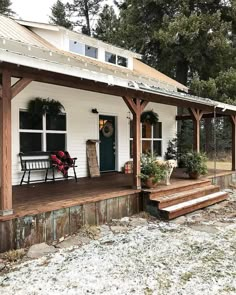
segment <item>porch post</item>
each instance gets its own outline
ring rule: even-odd
[[[0,187],[0,215],[9,215],[13,213],[12,206],[12,171],[11,148],[11,88],[11,75],[8,70],[4,70],[0,77],[1,94],[0,101]]]
[[[140,129],[141,121],[141,114],[148,103],[147,101],[144,101],[140,99],[135,99],[128,97],[123,97],[124,100],[126,104],[132,113],[133,115],[133,187],[137,189],[141,189],[141,181],[139,176],[141,171],[140,163],[141,149],[141,134]]]
[[[236,169],[236,115],[231,115],[231,119],[232,131],[232,171],[235,171]]]
[[[191,114],[193,119],[193,150],[197,152],[200,152],[200,121],[203,115],[203,111],[202,111],[198,109],[191,108],[190,111]]]

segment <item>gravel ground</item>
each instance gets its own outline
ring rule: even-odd
[[[133,219],[133,226],[121,223],[112,227],[108,226],[101,227],[101,234],[99,238],[81,247],[72,247],[58,250],[58,252],[35,260],[29,260],[22,263],[13,265],[11,270],[7,273],[0,275],[0,295],[36,295],[79,294],[133,295],[168,294],[195,295],[236,294],[236,220],[232,217],[223,216],[206,221],[206,214],[213,214],[214,207],[206,210],[190,215],[193,222],[189,221],[190,217],[182,224],[178,224],[178,220],[169,223],[152,220],[145,222]],[[222,206],[215,205],[215,212],[222,210]],[[199,221],[199,214],[204,217],[204,221]],[[235,200],[232,200],[226,204],[235,204]],[[198,221],[194,222],[194,217],[198,216]]]

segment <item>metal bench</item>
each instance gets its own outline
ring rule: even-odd
[[[45,177],[44,179],[37,180],[33,180],[33,182],[43,182],[41,181],[47,182],[47,180],[52,180],[54,183],[56,179],[64,179],[64,177],[55,177],[55,170],[57,169],[55,164],[52,163],[51,157],[51,153],[49,152],[29,152],[27,153],[19,153],[20,160],[21,164],[21,171],[23,171],[23,175],[20,184],[21,186],[24,182],[28,184],[32,181],[30,179],[31,175],[31,171],[44,171],[46,172]],[[69,167],[73,168],[74,176],[68,176],[68,178],[70,177],[74,177],[77,183],[77,177],[75,169],[77,167],[75,161],[76,163],[77,158],[72,158],[73,160],[73,164]],[[52,178],[48,178],[48,173],[50,169],[52,172]],[[28,176],[27,181],[24,180],[25,176],[28,171]]]

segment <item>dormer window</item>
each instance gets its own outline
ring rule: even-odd
[[[98,48],[84,44],[74,40],[70,40],[69,45],[69,49],[70,51],[81,55],[85,55],[85,56],[97,59],[98,57]]]
[[[98,49],[94,47],[86,45],[85,46],[85,55],[89,57],[96,58],[97,60],[98,56]]]
[[[70,40],[69,46],[69,50],[72,52],[83,55],[85,55],[85,44],[72,40]]]
[[[116,55],[112,53],[108,52],[105,52],[105,61],[113,64],[116,64]]]
[[[120,56],[117,56],[117,64],[124,67],[128,67],[128,59],[124,57]]]
[[[115,64],[123,67],[128,67],[128,59],[126,58],[106,51],[105,54],[105,61],[109,63]]]

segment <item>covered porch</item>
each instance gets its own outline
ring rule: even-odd
[[[65,56],[58,56],[48,51],[42,51],[37,48],[32,48],[29,56],[25,59],[19,59],[15,51],[15,44],[8,42],[4,58],[0,66],[0,181],[0,214],[4,219],[17,213],[15,206],[17,197],[16,191],[18,191],[18,198],[23,197],[27,200],[29,198],[22,195],[31,190],[24,188],[12,187],[12,153],[13,149],[12,132],[12,99],[17,100],[17,96],[33,82],[43,83],[48,86],[55,85],[70,89],[77,89],[98,94],[112,95],[119,100],[119,98],[132,114],[133,122],[133,173],[128,183],[121,179],[120,184],[126,183],[127,189],[140,191],[141,187],[140,172],[140,164],[141,144],[140,140],[141,128],[140,120],[141,114],[150,103],[157,103],[161,105],[187,108],[194,123],[193,143],[193,150],[200,151],[200,120],[205,117],[219,115],[230,116],[232,124],[232,169],[234,172],[236,165],[236,107],[214,102],[208,99],[192,96],[188,94],[162,88],[158,81],[150,80],[144,77],[131,73],[127,75],[113,71],[108,71],[100,74],[102,68],[86,65],[86,71],[81,70],[81,63],[74,63],[73,67]],[[49,197],[47,193],[47,186],[42,184],[40,190],[40,185],[35,187],[38,191],[38,193],[31,192],[30,195],[37,199],[37,207],[45,199]],[[53,192],[54,196],[58,193],[58,198],[56,202],[60,202],[60,190]],[[111,193],[117,183],[113,183],[110,192],[105,189],[103,194],[107,192]],[[82,189],[78,181],[75,191],[79,191]],[[70,187],[70,196],[75,195],[72,187]],[[28,54],[27,47],[23,47],[23,53]],[[47,202],[41,206],[47,206],[51,201],[50,197]],[[182,116],[175,119],[179,120],[183,120],[187,118]],[[32,51],[37,58],[31,58]],[[42,61],[42,54],[48,57]],[[83,189],[77,197],[82,197]],[[119,184],[115,190],[120,190]],[[66,196],[68,192],[64,191]]]
[[[167,186],[164,182],[159,183],[157,189],[147,189],[143,188],[137,189],[132,188],[133,178],[133,174],[113,173],[104,173],[98,178],[80,178],[78,182],[71,180],[58,181],[55,183],[51,182],[43,183],[36,183],[21,186],[19,185],[12,187],[13,197],[13,214],[5,216],[0,216],[0,221],[5,221],[26,216],[30,216],[71,207],[84,205],[117,198],[137,194],[143,191],[158,192],[172,191],[177,192],[184,186],[190,186],[209,178],[213,183],[217,184],[222,188],[226,188],[231,181],[226,179],[231,179],[234,172],[219,169],[215,172],[213,169],[209,169],[208,175],[200,178],[199,180],[193,180],[189,179],[188,175],[184,173],[184,170],[180,168],[176,168],[173,173],[171,179],[171,184]],[[137,208],[142,209],[142,202],[139,200],[135,206],[134,211],[137,211]],[[112,210],[117,211],[115,216],[119,216],[119,205],[117,202],[117,208],[114,207]]]

